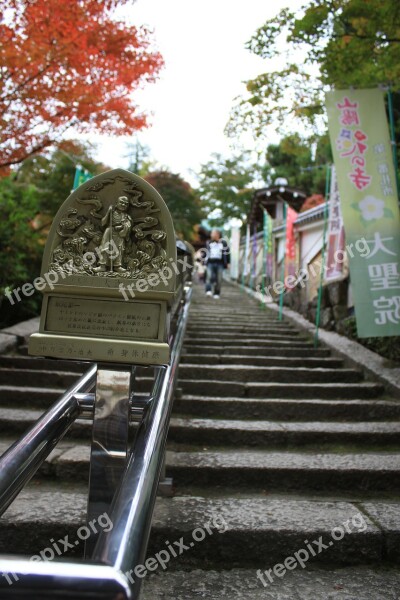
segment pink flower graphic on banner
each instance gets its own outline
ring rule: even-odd
[[[361,211],[363,219],[369,221],[382,218],[384,215],[385,202],[384,201],[373,196],[369,195],[364,198],[359,203],[359,207]]]

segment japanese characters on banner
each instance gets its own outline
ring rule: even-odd
[[[328,236],[326,266],[324,278],[327,282],[337,280],[343,276],[345,235],[340,203],[340,197],[337,183],[336,170],[332,165],[331,174],[331,181],[329,207]]]
[[[400,219],[395,174],[383,95],[380,89],[366,90],[340,90],[327,93],[326,100],[330,135],[336,171],[346,238],[346,245],[358,333],[359,337],[391,336],[400,335],[400,276],[399,269],[400,247]]]
[[[294,222],[296,221],[298,214],[295,210],[288,206],[286,216],[286,237],[285,260],[285,278],[296,273],[297,266],[296,253],[296,244],[294,230]]]

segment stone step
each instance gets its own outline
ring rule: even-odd
[[[257,569],[233,569],[220,571],[193,569],[189,571],[164,569],[158,564],[154,573],[147,572],[143,582],[141,600],[162,600],[170,598],[177,600],[197,600],[202,597],[211,600],[231,599],[250,600],[345,600],[398,600],[397,590],[400,586],[400,571],[395,567],[378,568],[358,566],[326,569],[318,568],[310,558],[304,571],[296,560],[287,562],[288,570],[282,563],[270,564],[266,562],[257,577]],[[270,570],[269,575],[263,572]]]
[[[44,409],[51,405],[53,399],[42,410],[27,408],[0,408],[0,431],[2,437],[12,435],[19,437],[23,434],[42,416]],[[70,438],[79,439],[83,438],[90,439],[91,435],[91,421],[76,420],[66,435],[66,438]],[[36,407],[39,403],[35,403]]]
[[[280,339],[281,338],[304,338],[305,336],[298,331],[294,330],[280,330],[275,332],[275,328],[263,326],[262,324],[256,324],[252,326],[246,324],[227,327],[224,325],[210,325],[207,326],[203,325],[194,326],[189,324],[185,335],[189,338],[204,334],[211,335],[216,335],[219,337],[227,337],[232,335],[239,336],[244,335],[249,336],[250,334],[255,337],[261,337],[264,335],[268,335],[268,337]]]
[[[312,422],[298,422],[214,419],[173,417],[170,424],[169,437],[170,441],[182,443],[218,446],[263,446],[286,447],[300,446],[308,444],[366,444],[372,446],[376,444],[397,444],[400,440],[400,421],[388,422],[368,422],[346,423],[316,421]]]
[[[208,379],[211,387],[214,381],[218,382],[222,380],[245,383],[248,382],[265,382],[306,383],[329,382],[328,384],[342,382],[355,383],[363,380],[363,373],[354,369],[335,369],[319,367],[312,369],[305,367],[287,367],[265,366],[265,367],[249,365],[244,366],[236,365],[190,364],[182,363],[179,369],[179,380],[194,379],[198,378],[202,380]]]
[[[214,327],[232,329],[240,327],[255,329],[265,328],[277,332],[298,334],[300,331],[290,324],[277,321],[265,320],[257,318],[252,319],[248,317],[241,318],[227,318],[217,317],[213,319],[207,318],[204,315],[203,318],[194,318],[191,314],[188,324],[188,329],[201,329],[213,331]]]
[[[0,370],[0,394],[5,386],[15,386],[16,382],[20,386],[22,391],[25,386],[32,387],[39,387],[65,390],[77,381],[79,374],[75,372],[70,373],[66,372],[51,370],[33,369],[15,370],[2,367]]]
[[[50,374],[47,382],[44,378],[44,374],[39,371],[36,371],[30,375],[29,381],[23,372],[19,373],[19,377],[25,385],[14,385],[0,384],[0,406],[23,406],[47,408],[63,394],[69,386],[77,380],[77,375],[57,378],[61,374],[53,373]],[[153,377],[137,377],[135,380],[135,392],[139,394],[150,393],[153,383]],[[59,383],[61,387],[47,387],[46,382],[49,386],[52,383]]]
[[[383,385],[371,382],[349,383],[329,383],[325,384],[319,383],[245,383],[226,381],[215,381],[196,379],[183,379],[181,385],[184,395],[201,395],[209,398],[216,397],[276,398],[315,399],[319,398],[330,399],[350,399],[377,398],[384,390]]]
[[[14,355],[0,355],[0,368],[17,370],[34,369],[52,371],[58,371],[82,374],[90,368],[91,363],[81,362],[70,360],[47,359],[34,357]]]
[[[214,498],[177,496],[173,498],[157,498],[148,552],[151,557],[180,539],[187,547],[179,546],[175,562],[171,559],[170,569],[201,565],[223,568],[247,567],[264,569],[284,560],[310,543],[315,552],[311,562],[335,565],[380,564],[384,559],[394,563],[400,561],[398,524],[400,517],[400,503],[372,501],[355,504],[343,501],[321,501],[308,498],[286,499],[272,495],[268,497]],[[81,552],[79,529],[85,522],[86,496],[76,485],[74,491],[65,489],[57,482],[50,485],[38,482],[25,489],[8,509],[0,521],[0,553],[38,554],[50,545],[48,541],[68,537],[74,552]],[[110,528],[109,520],[104,518],[103,529]]]
[[[211,397],[191,395],[187,395],[183,397],[174,399],[174,413],[199,416],[203,418],[216,417],[250,419],[263,419],[291,421],[320,420],[336,420],[340,419],[362,421],[385,419],[400,419],[400,402],[391,400],[345,400],[337,399],[329,400],[325,399],[299,400],[277,398],[273,399],[238,398],[226,397]]]
[[[331,368],[342,368],[344,364],[343,359],[322,356],[318,357],[304,357],[266,356],[262,357],[258,356],[251,356],[239,354],[237,355],[207,354],[205,358],[205,354],[185,352],[181,357],[181,364],[204,364],[206,358],[208,364],[218,365],[219,364],[227,365],[232,364],[242,365],[284,367],[305,367],[311,369],[320,367]]]
[[[224,343],[230,340],[236,341],[249,340],[253,340],[261,342],[266,341],[270,342],[275,341],[279,344],[284,343],[288,344],[293,342],[302,345],[312,345],[310,338],[293,334],[287,335],[276,334],[266,331],[265,332],[258,330],[258,332],[247,331],[239,332],[223,332],[203,331],[193,332],[190,336],[190,331],[186,338],[186,339],[195,341],[200,340],[206,340],[211,339],[215,341],[217,340]]]
[[[55,388],[39,387],[27,385],[20,387],[16,385],[0,385],[0,407],[19,407],[26,406],[46,409],[62,395],[66,388]],[[23,378],[23,374],[20,373],[18,377]]]
[[[306,354],[307,358],[316,357],[330,357],[330,350],[326,348],[320,348],[316,349],[309,347],[305,353],[303,347],[298,348],[289,346],[277,347],[273,344],[269,345],[253,345],[249,346],[237,345],[226,345],[217,343],[206,345],[199,345],[195,342],[185,341],[183,353],[194,353],[198,355],[214,354],[216,353],[222,356],[238,355],[264,357],[302,357]]]
[[[221,310],[221,303],[217,303],[213,304],[209,302],[205,304],[198,304],[193,301],[190,310],[190,320],[197,318],[201,320],[206,319],[214,320],[219,318],[223,319],[232,320],[236,318],[240,321],[240,319],[266,320],[277,324],[278,327],[281,324],[291,325],[284,315],[282,321],[278,320],[276,313],[272,311],[264,312],[257,309],[254,310],[254,304],[250,304],[247,306],[242,306],[237,302],[238,298],[234,298],[227,311]]]
[[[167,451],[166,461],[167,475],[173,478],[175,489],[177,493],[191,486],[203,489],[207,488],[215,492],[226,488],[238,490],[253,490],[286,493],[298,492],[340,493],[365,494],[366,492],[389,493],[398,493],[400,489],[400,450],[388,452],[382,451],[321,452],[313,451],[252,450],[241,447],[240,451],[223,448],[180,450],[175,444],[175,449]],[[65,438],[47,459],[40,469],[37,478],[45,476],[45,481],[55,481],[87,484],[89,475],[90,439],[85,442]],[[12,442],[0,444],[2,453]]]
[[[174,484],[178,490],[180,485],[211,486],[228,486],[246,489],[250,487],[254,489],[286,493],[294,491],[299,492],[340,492],[365,493],[370,491],[399,493],[400,489],[400,452],[336,453],[259,451],[241,449],[240,451],[223,449],[196,451],[167,451],[167,475],[173,478]]]
[[[210,336],[211,337],[199,337],[185,340],[184,347],[201,346],[211,346],[215,348],[232,346],[237,348],[251,346],[261,348],[294,348],[303,353],[305,349],[310,349],[313,347],[311,342],[307,341],[291,340],[276,340],[272,339],[238,338],[234,337],[230,338],[218,338]]]

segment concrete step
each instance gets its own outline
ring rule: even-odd
[[[308,444],[366,444],[370,446],[377,444],[397,444],[400,440],[400,421],[390,422],[341,423],[335,422],[294,422],[253,420],[201,419],[172,417],[169,433],[169,440],[181,443],[220,446],[263,446],[286,447],[300,446]]]
[[[12,355],[0,355],[0,367],[2,370],[7,369],[17,370],[34,369],[49,371],[57,371],[81,374],[88,370],[92,364],[70,360],[46,359],[26,356]]]
[[[210,334],[206,334],[208,337],[199,336],[195,338],[185,340],[184,345],[185,347],[198,346],[212,346],[215,348],[232,346],[237,348],[249,346],[264,348],[295,348],[303,352],[305,348],[313,348],[312,343],[308,341],[291,340],[283,339],[277,340],[269,338],[260,339],[251,337],[241,338],[234,336],[230,338],[225,338],[215,337]]]
[[[230,326],[211,324],[208,325],[200,324],[196,326],[188,324],[186,335],[189,338],[204,334],[214,334],[220,337],[227,337],[233,335],[242,335],[260,337],[264,335],[275,339],[286,338],[304,338],[305,335],[296,330],[289,330],[285,329],[277,330],[272,326],[266,326],[260,323],[252,325],[244,324],[238,324]]]
[[[184,346],[184,352],[195,353],[198,355],[217,354],[224,356],[236,355],[264,357],[301,357],[305,355],[310,358],[313,357],[326,357],[330,356],[330,350],[323,348],[316,349],[309,347],[305,353],[303,347],[284,346],[278,347],[274,345],[253,345],[249,346],[241,345],[231,345],[221,344],[217,342],[208,344],[198,344],[195,342],[185,341]]]
[[[277,383],[245,383],[226,381],[211,381],[207,379],[182,379],[181,384],[184,394],[195,395],[202,395],[209,398],[214,397],[223,397],[269,398],[326,399],[350,399],[377,398],[384,390],[383,385],[371,382],[349,383]]]
[[[167,475],[173,478],[176,493],[181,495],[180,488],[185,489],[191,486],[216,492],[225,488],[239,490],[258,490],[258,492],[277,492],[284,493],[313,491],[325,494],[331,492],[363,495],[367,492],[388,493],[398,493],[400,489],[400,450],[388,452],[382,450],[363,452],[359,450],[345,452],[295,451],[261,450],[217,448],[181,450],[176,447],[167,451],[166,461]],[[46,477],[44,481],[81,483],[87,485],[89,474],[90,440],[85,443],[66,438],[47,459],[40,469],[37,478]],[[8,446],[5,442],[1,446],[2,453]]]
[[[328,420],[373,421],[381,419],[400,419],[400,402],[392,400],[373,400],[359,399],[349,400],[335,399],[329,400],[320,398],[309,400],[274,398],[276,399],[267,399],[223,397],[210,397],[185,394],[185,397],[175,399],[173,412],[181,414],[199,416],[206,418],[216,417],[250,419],[265,419],[276,420],[281,419],[285,421]]]
[[[333,565],[378,564],[385,560],[395,563],[399,561],[399,536],[400,502],[370,502],[355,503],[340,501],[322,501],[305,498],[294,500],[271,496],[267,498],[262,496],[221,499],[217,498],[191,497],[157,498],[147,556],[153,556],[172,542],[180,540],[187,546],[186,550],[181,546],[175,562],[171,558],[170,569],[192,566],[231,568],[241,567],[262,568],[281,562],[310,543],[316,550],[311,562]],[[38,554],[50,545],[48,540],[68,537],[75,553],[82,550],[78,533],[85,520],[86,496],[76,485],[74,491],[65,490],[58,484],[42,484],[40,482],[24,490],[0,520],[0,552]],[[104,528],[110,528],[109,523],[104,522]]]
[[[17,408],[0,408],[0,432],[3,437],[13,435],[18,438],[27,431],[41,416],[47,406],[41,409]],[[66,435],[67,438],[82,439],[89,439],[91,435],[91,421],[76,420]],[[49,402],[48,407],[52,404],[53,400]],[[39,402],[35,404],[38,406]]]
[[[316,567],[311,558],[304,571],[296,560],[287,562],[289,569],[279,563],[275,565],[266,563],[259,574],[256,569],[234,569],[222,571],[193,569],[189,571],[164,569],[159,565],[154,573],[148,573],[143,581],[141,599],[146,600],[164,600],[168,598],[179,600],[197,600],[201,598],[209,600],[233,599],[248,600],[372,600],[398,600],[398,590],[400,586],[400,571],[394,567],[381,568],[373,567],[349,567],[325,569]],[[264,572],[270,570],[268,574]]]
[[[199,378],[200,379],[207,379],[211,382],[224,380],[232,382],[258,382],[313,383],[324,382],[335,383],[342,382],[355,383],[363,380],[363,372],[353,369],[349,369],[327,368],[319,367],[312,369],[304,367],[265,366],[265,367],[250,365],[243,366],[239,365],[234,365],[194,364],[182,363],[179,369],[179,379],[182,380]]]
[[[400,452],[336,453],[266,451],[215,449],[214,450],[167,452],[167,475],[173,477],[174,484],[178,490],[180,485],[210,486],[220,488],[227,486],[246,489],[250,488],[268,492],[307,492],[312,490],[316,492],[341,492],[364,493],[368,491],[399,493],[400,489]]]
[[[27,369],[15,371],[16,370],[3,367],[0,370],[0,391],[5,386],[15,386],[16,382],[21,388],[28,387],[39,387],[65,390],[77,381],[79,374],[75,372],[71,373],[53,370]]]
[[[262,329],[269,329],[277,333],[299,334],[299,330],[287,323],[283,323],[277,320],[273,321],[270,319],[260,319],[257,315],[253,318],[249,316],[241,318],[228,318],[220,317],[210,318],[205,315],[203,317],[195,318],[191,313],[188,327],[193,330],[198,329],[212,329],[215,327],[231,330],[237,327],[242,327],[259,330]]]
[[[235,341],[250,340],[254,340],[259,342],[266,341],[271,342],[276,341],[278,344],[283,343],[287,344],[293,342],[302,345],[313,345],[310,339],[304,336],[294,335],[293,334],[287,335],[276,334],[267,331],[265,332],[259,330],[258,332],[247,331],[239,332],[215,332],[210,328],[209,332],[204,330],[187,334],[186,339],[195,341],[211,339],[215,342],[216,341],[224,343],[231,340]]]
[[[19,373],[19,378],[27,385],[8,385],[0,384],[0,406],[24,406],[47,408],[63,394],[69,386],[77,380],[77,374],[73,377],[69,375],[64,379],[62,375],[57,380],[57,373],[49,375],[47,384],[55,383],[59,383],[59,387],[47,387],[44,372],[36,371],[29,375],[29,380],[24,377],[28,377],[23,372]],[[153,383],[153,378],[149,377],[137,377],[135,380],[135,392],[139,394],[150,393]],[[68,385],[60,385],[67,382],[69,382]]]
[[[228,365],[232,364],[271,367],[304,367],[310,369],[321,367],[325,368],[338,369],[343,367],[344,362],[342,359],[329,357],[303,357],[267,356],[263,357],[257,356],[236,355],[208,354],[195,353],[185,352],[181,357],[181,364],[191,364],[193,365],[204,364],[207,359],[207,364],[218,365]]]

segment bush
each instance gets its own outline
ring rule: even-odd
[[[11,290],[35,279],[39,274],[43,247],[40,234],[34,229],[34,219],[38,212],[39,201],[37,189],[33,186],[19,185],[9,178],[2,178],[0,182],[0,290],[1,294],[0,315],[0,327],[4,327],[39,314],[41,299],[41,294],[37,293],[13,305],[3,294],[7,288]]]

